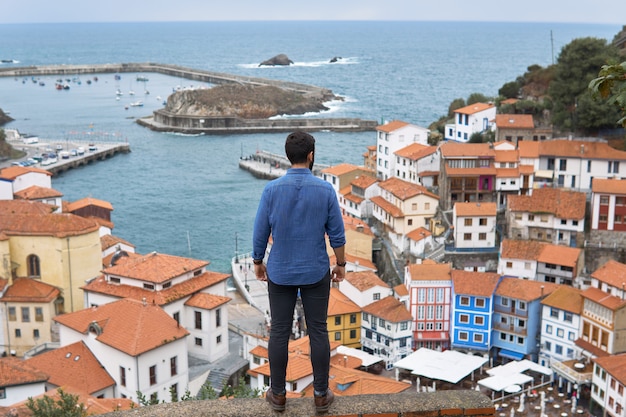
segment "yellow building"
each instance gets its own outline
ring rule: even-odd
[[[327,324],[330,342],[337,342],[345,346],[353,348],[361,348],[361,311],[360,307],[337,289],[333,287],[330,291]]]
[[[98,222],[67,213],[51,213],[52,206],[42,203],[18,200],[0,201],[0,258],[3,262],[0,272],[6,275],[10,268],[10,274],[4,278],[26,277],[40,280],[60,289],[65,312],[77,311],[84,308],[83,292],[81,288],[85,282],[98,276],[102,267],[101,248]]]
[[[5,345],[0,349],[8,353],[15,352],[17,356],[22,356],[25,351],[45,342],[58,342],[58,335],[53,338],[52,325],[52,320],[59,312],[57,308],[60,296],[60,292],[57,288],[34,279],[26,278],[18,278],[9,286],[0,300],[0,307],[7,322],[2,324],[5,329]]]

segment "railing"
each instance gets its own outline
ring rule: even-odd
[[[551,368],[556,372],[561,374],[571,381],[575,381],[579,384],[591,381],[592,377],[592,372],[581,373],[560,362],[551,362]]]
[[[30,358],[37,355],[38,354],[47,350],[53,350],[59,348],[60,344],[57,342],[47,342],[40,345],[38,345],[29,350],[24,353],[24,357],[25,359]]]

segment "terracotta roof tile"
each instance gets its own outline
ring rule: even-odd
[[[406,235],[407,238],[413,241],[417,242],[430,236],[432,236],[432,233],[428,230],[423,227],[419,227],[419,228],[413,230]]]
[[[516,211],[532,213],[550,213],[562,219],[570,219],[579,220],[584,219],[585,214],[586,198],[585,193],[553,188],[542,188],[533,190],[532,196],[520,195],[511,195],[508,199],[508,209],[511,211]]]
[[[539,150],[540,142],[532,141],[522,141],[517,143],[520,158],[532,158],[534,159],[539,158]]]
[[[455,294],[485,297],[491,297],[494,293],[500,277],[497,273],[479,272],[459,270],[452,270],[451,274],[454,287]]]
[[[8,284],[8,279],[2,278],[0,276],[0,293],[2,293]]]
[[[209,262],[195,259],[153,252],[135,259],[130,259],[123,263],[107,268],[103,272],[108,275],[113,275],[131,278],[154,283],[161,283],[207,266]]]
[[[359,306],[351,300],[345,295],[337,288],[331,286],[328,307],[328,316],[333,316],[354,313],[360,313],[361,310]]]
[[[50,177],[53,175],[49,171],[38,168],[30,167],[15,166],[11,166],[0,170],[0,178],[10,180],[14,180],[18,177],[25,174],[32,173],[37,173],[44,174]]]
[[[438,200],[439,196],[430,192],[423,186],[405,181],[395,177],[392,177],[379,183],[379,187],[384,190],[389,192],[399,199],[403,201],[418,195],[426,195]]]
[[[552,156],[576,158],[611,160],[626,160],[626,152],[614,148],[605,142],[593,142],[562,139],[554,139],[545,141],[539,142],[539,154],[542,156]]]
[[[38,201],[16,200],[0,200],[0,215],[20,214],[27,215],[41,215],[52,214],[55,208],[50,205]]]
[[[454,205],[454,209],[456,212],[457,216],[462,217],[490,216],[496,216],[497,212],[497,208],[496,203],[485,202],[481,203],[477,202],[456,202]]]
[[[328,174],[336,176],[340,176],[353,171],[357,170],[362,168],[355,165],[346,163],[342,163],[337,165],[326,168],[322,170],[322,173]]]
[[[0,300],[0,301],[10,303],[22,302],[31,303],[49,303],[55,300],[60,295],[60,290],[51,285],[35,279],[25,278],[16,278]]]
[[[286,382],[295,382],[312,374],[313,372],[310,358],[307,355],[295,353],[290,353],[288,357],[288,362],[286,372]],[[254,373],[266,376],[270,376],[270,367],[268,362],[253,369]]]
[[[109,210],[113,212],[113,207],[110,202],[93,198],[92,197],[88,197],[76,201],[71,203],[67,206],[69,213],[85,207],[90,206],[95,206]]]
[[[331,366],[338,366],[347,368],[352,369],[356,369],[362,365],[363,360],[354,356],[338,354],[331,357],[330,362]]]
[[[519,178],[520,174],[520,170],[517,168],[496,168],[496,177],[499,178]]]
[[[534,166],[530,165],[526,165],[520,164],[518,168],[519,169],[519,173],[522,174],[529,175],[534,173]]]
[[[448,142],[440,145],[440,149],[441,155],[445,158],[471,157],[476,158],[495,158],[495,151],[486,143],[475,144],[473,143],[460,143]]]
[[[370,226],[364,221],[351,216],[343,215],[344,228],[347,230],[356,230],[360,231],[365,234],[369,235],[374,236],[373,232],[371,230]]]
[[[377,183],[379,181],[375,177],[366,175],[360,175],[353,179],[350,184],[353,186],[359,187],[360,188],[365,189]]]
[[[25,361],[26,363],[50,376],[48,383],[58,386],[62,386],[67,385],[80,388],[84,390],[89,394],[93,394],[110,387],[114,386],[115,382],[95,356],[83,342],[81,341],[61,347],[57,349],[37,355]]]
[[[411,160],[416,161],[427,156],[431,155],[437,151],[437,147],[425,145],[416,142],[404,147],[393,153],[400,157],[407,158]]]
[[[33,214],[5,214],[0,216],[0,228],[6,235],[29,235],[52,236],[61,238],[71,236],[76,236],[98,231],[98,225],[94,221],[70,214],[64,213],[58,213],[56,214],[37,215]]]
[[[607,308],[614,311],[622,308],[626,305],[626,301],[618,297],[609,294],[604,292],[597,288],[591,287],[582,292],[582,296]]]
[[[497,128],[502,129],[534,129],[534,123],[532,115],[518,114],[497,114],[495,123]]]
[[[196,293],[185,302],[186,306],[194,307],[207,310],[212,310],[227,303],[232,300],[230,297],[216,295],[212,294],[204,293]]]
[[[582,253],[582,249],[560,245],[547,244],[543,249],[538,257],[537,261],[544,263],[567,266],[572,268],[577,265]]]
[[[591,273],[591,277],[597,279],[602,282],[606,283],[613,287],[618,288],[623,288],[626,281],[626,265],[621,263],[614,260],[609,260],[598,269]]]
[[[363,198],[350,193],[351,189],[351,187],[345,187],[344,190],[348,192],[344,194],[340,192],[344,197],[346,200],[351,201],[357,204],[358,204],[362,203],[365,199]]]
[[[552,283],[534,281],[515,278],[503,278],[496,290],[496,294],[498,295],[530,302],[541,298],[550,294],[560,286]]]
[[[128,260],[141,257],[142,255],[134,252],[130,252],[122,251],[123,255],[119,257],[116,261],[116,266]],[[114,256],[115,256],[115,251],[102,259],[103,270],[110,267]]]
[[[594,362],[600,367],[607,371],[611,376],[617,380],[622,384],[626,384],[626,354],[620,354],[618,355],[612,355],[610,356],[593,358],[593,362]]]
[[[408,296],[409,294],[408,290],[404,284],[399,284],[392,288],[394,289],[395,294],[401,297]]]
[[[583,298],[579,289],[565,285],[562,285],[552,293],[540,302],[544,305],[556,308],[577,314],[581,314],[583,307]]]
[[[471,115],[494,107],[496,106],[492,103],[474,103],[458,109],[453,112],[458,113]]]
[[[450,281],[451,277],[452,265],[448,263],[439,264],[437,263],[432,263],[424,261],[422,264],[410,264],[409,267],[410,276],[412,281],[425,281],[437,280]]]
[[[47,198],[51,198],[62,197],[63,195],[61,192],[51,188],[34,185],[14,193],[14,196],[17,198],[27,200],[35,200]]]
[[[595,193],[613,194],[620,195],[626,195],[626,180],[622,179],[606,179],[594,178],[592,185],[592,191]]]
[[[130,298],[137,301],[141,301],[145,298],[150,303],[163,306],[191,295],[204,289],[207,289],[214,285],[227,279],[230,275],[208,271],[198,276],[191,278],[164,290],[156,291],[145,289],[141,287],[113,283],[107,282],[103,275],[81,287],[85,291],[103,294],[118,298]]]
[[[258,357],[268,359],[269,357],[268,350],[267,348],[260,345],[258,345],[248,352],[251,354]]]
[[[101,334],[96,336],[96,340],[131,356],[136,356],[159,347],[167,343],[186,337],[189,333],[160,307],[149,303],[144,303],[129,299],[125,299],[98,306],[54,317],[55,321],[80,333],[87,334],[92,323],[96,322],[102,330]]]
[[[514,259],[537,260],[547,243],[531,240],[523,240],[503,239],[501,243],[501,259]]]
[[[398,120],[394,120],[383,125],[380,125],[376,127],[377,132],[378,131],[382,131],[388,133],[390,133],[396,130],[404,127],[408,125],[409,125],[409,123],[402,121]]]
[[[404,217],[404,214],[401,209],[396,206],[380,196],[375,196],[370,198],[371,202],[393,217],[398,218]]]
[[[410,321],[414,319],[404,304],[392,296],[387,296],[387,297],[380,299],[363,307],[363,311],[392,323],[399,323],[405,321]]]
[[[505,162],[510,162],[517,163],[519,160],[519,152],[516,150],[495,150],[495,161],[498,162],[504,163]]]
[[[122,244],[134,248],[136,246],[117,236],[109,234],[104,234],[106,235],[101,236],[100,240],[101,244],[101,247],[103,251],[117,245]]]
[[[388,288],[390,286],[381,279],[374,272],[368,271],[361,271],[357,272],[346,272],[345,280],[357,289],[362,292],[377,286]]]
[[[361,257],[356,256],[346,253],[345,258],[347,262],[356,265],[358,262],[358,265],[364,268],[368,268],[369,270],[376,271],[377,269],[376,265],[369,259]],[[336,262],[336,258],[334,254],[328,258],[332,266]]]
[[[49,376],[45,373],[31,366],[27,363],[20,359],[12,357],[0,358],[0,387],[7,387],[30,384],[47,381]]]

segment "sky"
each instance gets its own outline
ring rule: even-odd
[[[573,23],[626,24],[626,0],[526,0],[522,1],[488,0],[319,0],[308,1],[276,0],[117,0],[94,1],[74,0],[3,0],[0,4],[0,24],[11,23],[27,23],[104,22],[183,21],[260,21],[283,20],[312,20],[463,21],[528,22],[556,22]]]

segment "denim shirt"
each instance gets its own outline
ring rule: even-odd
[[[253,259],[263,259],[271,233],[273,243],[267,263],[267,276],[273,283],[281,285],[303,285],[316,283],[328,273],[330,267],[325,238],[326,234],[333,249],[346,244],[343,220],[336,194],[332,186],[327,182],[314,176],[310,170],[305,168],[290,168],[284,176],[268,183],[262,194],[254,224],[253,241]]]

